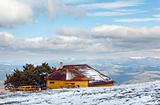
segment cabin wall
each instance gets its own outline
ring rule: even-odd
[[[106,84],[102,84],[89,86],[90,87],[104,87],[113,86],[113,83],[108,83]]]
[[[88,81],[74,81],[68,80],[64,81],[56,80],[47,80],[47,88],[52,89],[65,88],[70,88],[83,87],[88,87]]]

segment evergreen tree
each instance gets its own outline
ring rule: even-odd
[[[23,70],[19,70],[17,69],[13,71],[15,72],[11,73],[13,74],[7,75],[6,74],[5,87],[8,87],[12,85],[12,86],[16,87],[28,85],[35,85],[42,86],[44,84],[45,80],[44,81],[45,77],[44,77],[42,79],[42,75],[44,76],[44,73],[45,75],[46,76],[54,71],[56,69],[53,67],[51,67],[47,64],[49,63],[42,63],[42,64],[35,67],[33,64],[25,64],[27,65],[23,66]]]

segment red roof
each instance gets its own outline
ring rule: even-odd
[[[73,74],[73,78],[70,80],[75,80],[79,81],[77,80],[81,81],[85,80],[89,80],[89,78],[88,78],[84,75],[77,71],[73,69],[68,69],[63,67],[62,69],[59,69],[50,74],[48,77],[49,80],[66,80],[66,75],[67,71],[72,73]]]

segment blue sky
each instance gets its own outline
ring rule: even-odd
[[[159,58],[160,44],[159,45],[160,37],[160,0],[92,0],[41,0],[37,1],[29,0],[6,0],[4,1],[0,1],[0,15],[1,13],[0,22],[0,54],[1,62],[7,62],[11,63],[16,62],[40,62],[55,59],[53,60],[73,59],[75,60],[83,58],[83,59],[104,58],[124,57],[154,57]]]

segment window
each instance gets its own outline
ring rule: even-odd
[[[54,84],[54,82],[50,82],[50,84]]]

